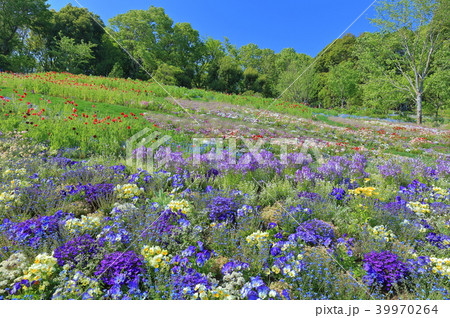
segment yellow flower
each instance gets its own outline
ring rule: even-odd
[[[275,274],[279,274],[280,272],[280,268],[276,267],[278,266],[273,265],[271,269]]]
[[[183,199],[184,200],[175,201],[177,200],[172,200],[168,205],[168,206],[171,210],[171,211],[175,213],[180,211],[181,213],[186,214],[190,212],[191,210],[191,208],[189,202]]]
[[[267,242],[269,235],[267,232],[257,231],[246,237],[246,241],[252,246],[255,246],[262,247],[262,245],[266,242]]]

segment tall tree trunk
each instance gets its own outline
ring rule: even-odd
[[[417,124],[422,124],[422,94],[420,93],[418,93],[416,98],[417,116]]]

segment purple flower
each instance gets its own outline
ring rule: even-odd
[[[354,246],[355,239],[353,238],[348,238],[346,233],[341,238],[337,239],[337,243],[339,244],[343,244],[347,249],[347,255],[352,256],[353,256],[353,251],[352,249]]]
[[[109,183],[91,184],[89,183],[85,185],[80,184],[76,186],[67,186],[65,190],[61,191],[61,195],[66,198],[67,194],[74,196],[79,195],[83,199],[87,201],[94,209],[98,209],[102,201],[106,200],[112,196],[114,192],[114,185]]]
[[[409,271],[407,265],[399,260],[397,255],[387,251],[378,252],[372,251],[364,256],[364,263],[363,267],[367,273],[363,278],[365,283],[370,286],[378,286],[387,291],[391,290],[396,285],[403,281]]]
[[[95,275],[100,276],[101,281],[107,285],[111,286],[115,285],[116,279],[120,274],[124,274],[124,278],[120,284],[127,284],[132,281],[138,278],[141,274],[145,273],[144,263],[143,262],[142,257],[138,256],[134,251],[128,251],[124,253],[120,252],[115,252],[105,255],[103,259],[96,269]]]
[[[250,282],[247,282],[241,289],[241,296],[243,299],[254,300],[263,299],[267,299],[269,296],[270,289],[259,276],[255,276],[257,277],[252,277],[250,278]],[[278,293],[275,297],[279,297]]]
[[[199,273],[191,268],[189,268],[184,271],[180,270],[172,275],[172,280],[173,292],[172,299],[186,299],[186,296],[192,296],[195,292],[195,286],[199,284],[204,285],[208,289],[212,288],[210,282],[209,284],[208,278],[204,275]]]
[[[162,235],[172,235],[176,230],[181,228],[181,224],[186,222],[180,222],[181,219],[186,219],[186,217],[183,213],[179,212],[173,212],[169,209],[165,209],[167,210],[162,211],[160,216],[155,222],[151,224],[150,228],[149,228],[152,236],[156,235],[157,236],[162,237]]]
[[[211,169],[209,169],[205,174],[206,179],[208,180],[210,179],[215,180],[216,176],[217,177],[219,173],[219,171],[213,168]]]
[[[331,191],[330,196],[334,197],[336,200],[341,201],[346,197],[346,191],[344,189],[340,188],[333,188],[332,193]]]
[[[445,249],[450,248],[450,236],[449,236],[442,234],[438,234],[431,232],[427,234],[426,239],[429,243],[439,248],[440,249]]]
[[[378,168],[380,173],[383,177],[384,178],[392,177],[393,178],[397,178],[401,175],[402,171],[402,167],[399,165],[392,162],[389,162],[383,165],[379,165]]]
[[[89,259],[93,256],[98,253],[101,244],[97,243],[91,236],[87,234],[69,241],[55,250],[54,256],[57,260],[59,265],[63,266],[68,263],[71,267],[75,266],[80,263],[85,265]]]
[[[277,256],[281,254],[281,248],[277,246],[275,246],[271,248],[270,252],[272,256]]]
[[[42,216],[16,223],[6,219],[4,221],[0,226],[0,233],[4,233],[9,239],[20,245],[27,245],[33,248],[37,248],[50,241],[58,239],[60,225],[72,216],[60,211],[51,216]]]
[[[301,200],[302,198],[307,199],[311,201],[318,201],[322,200],[322,196],[316,193],[310,192],[302,191],[298,193],[298,196]]]
[[[314,182],[317,179],[321,179],[322,177],[320,174],[313,172],[309,166],[303,166],[302,168],[296,171],[295,176],[295,180],[300,183],[302,183],[308,181]]]
[[[234,221],[236,217],[237,209],[238,209],[237,205],[232,198],[218,196],[213,198],[207,208],[209,211],[209,218],[213,221],[217,221],[221,222],[226,221]]]
[[[322,245],[327,247],[331,246],[335,237],[334,231],[331,225],[323,221],[316,219],[312,219],[314,220],[304,222],[300,224],[295,233],[289,236],[289,241],[296,241],[299,239],[301,239],[307,243],[314,245]]]
[[[247,270],[250,268],[249,264],[244,262],[238,261],[230,261],[223,265],[223,266],[221,270],[222,274],[225,275],[230,274],[233,272],[240,272],[246,270]]]
[[[44,162],[48,162],[57,166],[60,168],[65,168],[69,167],[70,168],[74,166],[75,165],[80,164],[80,162],[72,160],[71,159],[59,156],[55,157],[53,157],[45,158],[43,160]]]

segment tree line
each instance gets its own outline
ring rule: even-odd
[[[70,4],[58,11],[50,10],[46,0],[0,0],[0,69],[4,71],[22,72],[57,71],[148,80],[153,78],[164,84],[207,89],[223,92],[277,97],[283,94],[283,99],[318,107],[356,109],[366,108],[377,114],[386,114],[393,110],[400,111],[416,110],[417,122],[422,122],[423,109],[439,118],[439,110],[448,109],[450,103],[449,0],[385,0],[378,3],[376,16],[372,21],[380,31],[373,33],[364,33],[358,36],[347,34],[324,48],[315,58],[288,48],[277,52],[251,43],[238,48],[226,38],[222,41],[210,37],[204,38],[188,23],[175,23],[165,12],[163,8],[151,7],[147,10],[132,10],[114,17],[105,24],[97,14]]]

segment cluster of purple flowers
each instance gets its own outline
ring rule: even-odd
[[[237,152],[236,154],[238,159],[237,161],[233,154],[226,150],[224,150],[218,154],[214,148],[211,151],[205,154],[194,154],[186,160],[189,161],[193,161],[195,165],[200,165],[214,171],[228,171],[232,170],[241,172],[242,174],[259,169],[269,169],[279,174],[283,168],[290,167],[297,167],[297,168],[305,166],[312,162],[312,158],[311,157],[300,152],[296,153],[292,152],[286,155],[282,154],[279,159],[270,151],[263,149],[257,152]]]
[[[259,276],[251,277],[249,282],[244,285],[241,290],[241,298],[251,300],[266,299],[279,299],[280,295],[274,291],[275,295],[272,297],[268,294],[272,291],[270,289]],[[285,297],[289,299],[288,291],[284,291]]]
[[[274,243],[270,250],[270,254],[273,256],[277,256],[281,254],[282,253],[282,249],[281,249],[285,243],[284,241],[280,241],[278,242]]]
[[[354,238],[348,237],[347,238],[347,234],[344,234],[343,236],[337,239],[337,244],[342,244],[346,247],[347,251],[347,255],[352,256],[353,256],[353,250],[354,244],[356,240]]]
[[[443,176],[441,177],[447,176],[447,178],[450,174],[450,160],[440,159],[436,161],[436,171],[438,172],[439,176]]]
[[[171,169],[178,170],[187,165],[187,161],[183,157],[183,152],[172,151],[170,147],[159,147],[155,152],[154,158],[154,162],[161,163],[161,166],[157,168]],[[147,154],[150,149],[148,147],[143,153]]]
[[[367,159],[361,154],[356,154],[350,159],[339,156],[332,157],[324,164],[317,169],[320,174],[327,179],[333,181],[338,180],[342,180],[344,176],[355,178],[359,178],[368,177],[369,175],[365,170]]]
[[[147,292],[143,292],[140,288],[140,282],[146,281],[139,276],[138,276],[131,280],[127,279],[126,274],[122,273],[115,277],[114,284],[106,292],[105,297],[115,300],[122,300],[141,299],[145,299],[147,295]],[[124,294],[124,288],[126,291]],[[127,288],[123,287],[126,286]]]
[[[64,197],[68,195],[68,194],[72,196],[79,195],[81,199],[84,199],[95,208],[99,208],[99,203],[103,200],[110,198],[114,192],[114,185],[109,183],[91,184],[89,183],[85,185],[80,184],[76,186],[67,186],[66,189],[61,191],[61,195]]]
[[[387,162],[387,163],[383,165],[379,165],[378,168],[380,173],[383,178],[387,178],[390,177],[395,179],[399,177],[401,175],[402,171],[402,167],[399,165],[393,162]]]
[[[65,171],[61,176],[61,182],[71,182],[75,183],[79,182],[84,184],[91,182],[95,179],[97,182],[110,183],[118,183],[123,181],[127,176],[126,167],[122,165],[104,166],[102,165],[96,165],[92,166],[85,166],[79,167],[75,165],[76,169]]]
[[[174,189],[181,189],[184,185],[184,181],[185,177],[188,178],[189,178],[189,172],[185,172],[187,173],[185,175],[177,174],[174,175],[169,177],[169,181],[171,181],[173,190]]]
[[[34,248],[38,248],[47,242],[51,242],[53,240],[57,240],[59,236],[59,229],[61,224],[71,216],[60,211],[51,216],[41,216],[21,222],[12,222],[8,219],[3,220],[5,221],[0,226],[0,233],[4,233],[7,238],[22,246],[29,246]]]
[[[299,204],[295,206],[290,206],[288,212],[284,211],[282,212],[283,218],[286,217],[294,217],[296,220],[301,221],[305,221],[311,218],[312,212],[312,210],[308,208],[303,207],[301,204]]]
[[[133,174],[128,178],[127,183],[137,184],[140,187],[144,186],[145,184],[149,184],[153,179],[153,178],[147,171],[139,169],[139,170],[137,173]]]
[[[399,260],[397,255],[387,251],[376,252],[372,251],[364,256],[364,263],[363,268],[367,273],[363,278],[365,283],[370,286],[377,286],[387,291],[391,290],[394,286],[402,282],[409,272],[407,264],[406,264]]]
[[[217,221],[221,222],[228,221],[233,221],[235,220],[238,207],[233,198],[225,197],[221,196],[217,196],[213,198],[209,204],[208,204],[207,208],[209,212],[209,218],[213,221]]]
[[[341,201],[345,199],[346,197],[346,191],[344,189],[340,188],[333,188],[332,193],[331,191],[330,196],[335,198],[336,200]]]
[[[420,256],[415,259],[408,259],[407,261],[410,271],[415,273],[422,274],[426,273],[431,269],[429,268],[432,263],[429,257],[427,256]]]
[[[309,244],[316,245],[322,245],[328,247],[332,246],[335,235],[334,231],[331,225],[321,220],[313,219],[313,220],[304,222],[300,224],[295,233],[290,235],[289,238],[290,241],[297,241],[299,238]]]
[[[355,189],[359,187],[358,181],[348,178],[344,178],[340,184],[345,186],[350,190]]]
[[[417,180],[413,180],[411,183],[406,186],[401,186],[399,191],[402,197],[403,198],[408,201],[414,201],[421,200],[431,189],[430,187],[425,184],[420,182]]]
[[[397,196],[393,201],[389,202],[376,201],[374,204],[375,208],[382,210],[388,213],[399,217],[400,218],[408,218],[413,216],[415,214],[407,207],[408,201],[402,199],[401,196]]]
[[[286,155],[287,154],[281,154],[280,157],[281,161],[284,162],[289,166],[293,166],[297,165],[301,166],[305,166],[309,164],[313,161],[312,157],[301,152],[295,153],[297,152],[290,152]]]
[[[219,175],[219,171],[216,169],[212,168],[208,170],[205,174],[205,178],[208,180],[215,180],[215,178]]]
[[[273,170],[278,173],[280,173],[282,167],[282,163],[278,160],[272,152],[263,149],[257,153],[246,153],[239,159],[235,168],[236,170],[240,170],[243,174],[249,171],[253,171],[257,169],[268,169]]]
[[[108,254],[106,254],[96,269],[95,275],[99,276],[100,280],[105,284],[109,286],[112,286],[116,284],[116,278],[120,275],[124,275],[121,284],[127,284],[132,281],[138,279],[139,276],[145,273],[145,269],[144,264],[142,257],[138,256],[134,251],[128,251],[126,252],[115,252]]]
[[[302,199],[306,199],[312,201],[318,201],[322,200],[322,196],[316,193],[304,191],[302,191],[297,194],[298,198]]]
[[[223,275],[231,274],[233,272],[239,272],[244,271],[250,269],[250,267],[248,263],[243,262],[235,260],[232,260],[223,265],[221,271]]]
[[[314,183],[316,179],[322,179],[321,175],[315,172],[308,166],[303,166],[302,168],[297,170],[295,174],[295,181],[299,183],[308,182],[312,182]]]
[[[190,257],[195,256],[197,266],[202,267],[203,267],[204,263],[209,260],[214,252],[212,252],[205,248],[203,242],[199,241],[198,241],[196,246],[191,245],[183,251],[181,252],[181,256],[184,257]]]
[[[176,300],[185,299],[191,296],[195,293],[195,287],[200,284],[205,286],[207,289],[211,289],[211,284],[206,276],[198,272],[192,268],[187,268],[183,271],[180,271],[172,275],[172,280],[171,284],[173,289],[172,293],[171,298]]]
[[[170,235],[175,230],[180,228],[180,220],[186,220],[186,216],[180,212],[173,212],[169,209],[161,211],[160,217],[156,221],[151,224],[150,229],[151,232],[160,235],[166,234]]]
[[[446,249],[450,248],[450,236],[442,234],[438,234],[433,232],[431,232],[427,234],[426,239],[428,242],[434,246],[438,247],[440,249]]]
[[[54,256],[58,260],[58,265],[63,266],[68,263],[72,267],[76,266],[77,264],[81,264],[85,265],[90,258],[99,252],[101,244],[96,242],[90,235],[86,234],[69,241],[63,245],[55,249]]]
[[[27,287],[28,288],[32,286],[32,285],[35,281],[30,282],[28,279],[22,279],[21,281],[17,282],[14,283],[10,291],[9,291],[11,295],[13,295],[19,293],[23,287]]]
[[[56,157],[43,158],[44,163],[45,162],[48,162],[57,166],[60,168],[65,168],[69,167],[70,168],[76,165],[82,163],[65,157],[59,156],[58,156]]]

